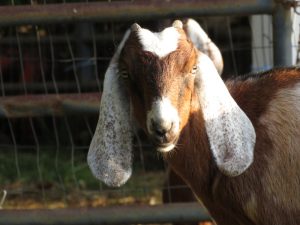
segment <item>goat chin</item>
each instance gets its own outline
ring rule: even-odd
[[[159,147],[158,146],[157,151],[164,153],[165,152],[169,152],[175,148],[175,145],[173,144],[171,144],[165,147]]]
[[[142,128],[152,134],[160,143],[160,149],[165,159],[176,173],[189,185],[197,197],[209,211],[217,224],[224,225],[236,224],[241,225],[275,225],[279,224],[300,225],[300,219],[300,138],[300,69],[295,68],[277,69],[258,74],[245,76],[229,80],[224,83],[220,77],[216,64],[209,55],[202,52],[198,42],[211,39],[204,35],[199,24],[194,21],[187,23],[176,21],[172,27],[167,28],[159,33],[154,33],[135,24],[123,39],[111,62],[105,75],[104,86],[100,108],[99,121],[88,154],[88,162],[94,175],[109,185],[118,186],[126,182],[131,174],[132,154],[133,121],[137,121]],[[178,133],[176,145],[166,143]],[[217,47],[211,44],[207,47],[212,47],[215,52]]]

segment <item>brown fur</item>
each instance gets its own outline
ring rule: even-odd
[[[254,162],[250,168],[242,175],[234,178],[229,178],[220,173],[216,167],[211,155],[208,144],[208,140],[205,131],[203,117],[195,96],[191,110],[190,121],[182,131],[179,146],[174,153],[166,154],[165,158],[170,164],[191,187],[196,194],[202,201],[218,224],[224,225],[237,224],[300,224],[299,209],[291,209],[278,206],[266,196],[265,191],[266,188],[261,179],[267,171],[269,160],[274,153],[273,145],[263,125],[259,124],[258,120],[266,111],[270,102],[279,89],[291,87],[300,81],[300,71],[295,69],[278,69],[258,76],[254,78],[231,80],[227,82],[228,87],[232,95],[249,117],[255,127],[257,135]],[[253,194],[255,195],[257,203],[256,221],[244,212],[245,204],[251,200]]]

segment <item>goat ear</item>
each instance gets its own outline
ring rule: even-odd
[[[250,166],[253,161],[256,136],[254,128],[251,122],[247,116],[233,99],[225,85],[218,74],[216,69],[213,63],[207,55],[199,53],[198,64],[198,69],[196,77],[195,87],[199,98],[200,104],[203,114],[205,126],[209,141],[211,151],[218,168],[226,175],[231,176],[236,176],[241,174]]]
[[[139,25],[136,23],[134,23],[131,27],[131,32],[137,32],[141,29],[140,25]]]
[[[191,19],[187,19],[185,22],[183,27],[187,35],[194,44],[198,50],[208,55],[213,62],[220,76],[223,70],[223,60],[222,55],[219,49],[209,37],[199,24],[195,20]]]
[[[172,26],[176,28],[183,29],[183,25],[182,21],[178,20],[175,20],[172,25]]]
[[[123,39],[116,52],[111,60],[105,75],[103,93],[102,93],[99,118],[95,133],[91,142],[87,158],[88,164],[94,176],[101,180],[109,186],[119,186],[125,183],[131,175],[132,153],[132,137],[133,135],[130,118],[129,97],[125,92],[124,87],[120,81],[120,77],[118,74],[118,64],[120,53],[130,33],[128,30]]]

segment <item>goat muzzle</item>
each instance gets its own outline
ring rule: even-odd
[[[161,126],[161,124],[158,124],[152,121],[149,133],[150,138],[153,144],[158,151],[162,152],[166,152],[172,150],[175,146],[178,139],[178,136],[176,132],[174,132],[174,124],[173,122],[168,125],[170,126]]]

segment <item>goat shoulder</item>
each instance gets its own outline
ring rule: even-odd
[[[250,119],[255,129],[256,135],[256,141],[253,164],[243,174],[236,177],[229,177],[222,174],[217,168],[209,150],[209,144],[204,125],[203,116],[195,96],[194,105],[188,125],[183,129],[178,149],[167,159],[174,168],[186,181],[208,209],[218,224],[300,224],[300,188],[300,153],[299,149],[300,143],[300,118],[300,69],[278,69],[255,75],[250,75],[225,81],[226,85],[233,98]]]

